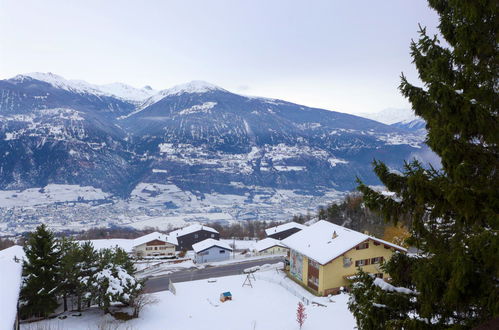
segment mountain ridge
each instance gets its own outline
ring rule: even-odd
[[[283,193],[301,197],[304,205],[320,196],[325,199],[336,191],[347,191],[355,188],[355,178],[359,177],[369,184],[379,184],[370,164],[373,159],[378,159],[397,169],[402,160],[427,153],[423,133],[388,125],[353,115],[305,106],[281,100],[240,95],[208,83],[196,81],[160,91],[141,104],[112,96],[92,93],[92,89],[79,89],[38,80],[27,76],[0,81],[0,190],[24,189],[55,184],[68,184],[95,187],[125,200],[135,195],[150,201],[157,194],[169,198],[162,190],[184,195],[180,200],[169,200],[167,210],[185,211],[187,207],[193,210],[218,196],[237,201],[231,208],[241,217],[254,218],[263,206],[274,207]],[[290,205],[280,211],[289,212],[294,208]],[[159,192],[143,194],[141,189]],[[251,211],[246,210],[246,205],[253,205]],[[166,207],[161,202],[154,207]]]

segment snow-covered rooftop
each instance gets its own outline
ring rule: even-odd
[[[163,234],[158,232],[154,232],[137,238],[133,240],[133,247],[135,247],[154,240],[157,240],[170,243],[176,245],[176,239],[172,240],[165,234]]]
[[[359,244],[369,239],[385,244],[403,251],[407,251],[405,249],[392,243],[384,241],[338,225],[320,219],[320,221],[283,240],[282,243],[288,247],[316,261],[321,264],[325,264],[341,255],[345,252],[353,248]]]
[[[198,224],[194,224],[189,226],[173,231],[169,233],[169,236],[176,237],[184,236],[185,235],[198,231],[202,230],[209,231],[214,233],[218,233],[218,231],[210,227],[203,225]]]
[[[22,262],[21,260],[24,256],[24,252],[21,246],[16,245],[0,251],[0,269],[2,273],[0,284],[1,301],[0,308],[0,329],[12,329],[15,322],[17,311],[17,304],[21,285],[22,273]],[[16,262],[13,257],[17,257],[20,261]]]
[[[295,222],[289,222],[284,224],[269,228],[268,227],[265,231],[267,236],[281,232],[294,228],[302,229],[302,230],[307,227],[303,225]]]
[[[268,237],[257,242],[254,247],[256,251],[260,252],[272,247],[277,246],[285,247],[280,241],[273,238]]]
[[[215,246],[226,249],[232,251],[232,248],[225,242],[217,240],[210,238],[209,238],[197,243],[196,243],[192,245],[193,249],[196,253],[203,251],[214,246]]]

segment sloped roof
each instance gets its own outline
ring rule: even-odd
[[[169,236],[176,237],[184,236],[185,235],[198,231],[202,230],[209,231],[214,233],[218,233],[218,231],[210,227],[203,225],[198,224],[194,224],[189,226],[173,231],[169,233]]]
[[[266,229],[265,232],[267,236],[271,235],[288,230],[293,228],[297,228],[303,230],[304,228],[308,228],[306,226],[295,222],[291,222],[272,227]]]
[[[172,244],[178,245],[177,237],[179,237],[192,233],[203,230],[215,233],[218,233],[218,231],[210,227],[204,225],[198,224],[194,224],[171,232],[168,235],[169,240],[174,243]]]
[[[281,243],[281,241],[269,237],[261,240],[256,243],[254,247],[256,251],[260,252],[267,249],[272,247],[277,246],[285,247],[284,244]]]
[[[197,243],[196,243],[192,245],[193,250],[197,253],[205,250],[214,246],[215,246],[226,249],[232,251],[232,248],[226,243],[222,241],[216,240],[212,238],[209,238]]]
[[[385,244],[400,250],[405,251],[407,250],[390,242],[384,241],[350,229],[322,220],[283,240],[282,243],[288,247],[316,261],[321,264],[325,264],[365,241],[369,239]]]
[[[154,240],[157,240],[165,242],[172,244],[177,245],[176,240],[174,241],[170,239],[167,235],[158,232],[154,232],[140,237],[133,240],[133,246],[135,247]]]

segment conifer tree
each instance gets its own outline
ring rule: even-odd
[[[35,232],[31,233],[24,249],[26,256],[23,266],[23,284],[20,295],[21,305],[21,315],[23,318],[32,317],[46,317],[55,311],[58,305],[57,300],[59,278],[58,274],[60,265],[60,248],[53,234],[43,225],[37,227]]]
[[[131,304],[136,296],[139,294],[143,286],[143,282],[136,279],[133,275],[135,268],[127,253],[119,247],[111,249],[101,249],[98,254],[97,270],[90,277],[86,278],[86,283],[90,289],[91,297],[106,313],[109,312],[109,308],[113,302],[120,302],[127,305]]]
[[[92,295],[92,286],[90,280],[92,276],[98,269],[97,265],[98,263],[98,255],[91,242],[87,241],[80,246],[79,265],[79,271],[77,279],[77,284],[75,290],[75,294],[77,298],[77,307],[78,311],[81,311],[84,303],[87,303],[87,307],[89,307],[91,302],[94,297]]]
[[[403,75],[400,87],[402,94],[409,99],[416,114],[426,121],[427,136],[426,143],[441,159],[442,169],[436,169],[414,161],[405,164],[404,174],[396,174],[381,162],[374,162],[374,171],[386,187],[395,194],[393,198],[379,193],[361,183],[359,187],[369,208],[378,210],[386,220],[396,222],[402,218],[410,218],[411,244],[423,251],[418,258],[402,255],[394,257],[385,266],[393,280],[392,284],[409,288],[417,292],[416,296],[405,295],[405,303],[400,302],[404,296],[388,297],[379,286],[371,285],[368,277],[362,277],[359,283],[365,289],[353,293],[350,309],[363,312],[356,314],[358,326],[363,329],[386,328],[469,328],[499,316],[499,244],[498,240],[499,218],[499,173],[498,68],[498,2],[490,0],[470,1],[444,0],[429,0],[429,4],[440,16],[439,30],[447,45],[441,44],[437,36],[429,36],[424,28],[420,28],[420,40],[411,43],[411,54],[424,86],[413,86]],[[394,311],[400,311],[401,306],[406,309],[395,318]],[[379,319],[382,310],[387,316]],[[362,295],[368,295],[371,299],[362,299]]]

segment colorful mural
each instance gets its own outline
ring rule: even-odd
[[[301,281],[302,279],[302,269],[303,259],[302,255],[292,250],[291,249],[290,256],[290,272],[293,276]]]

